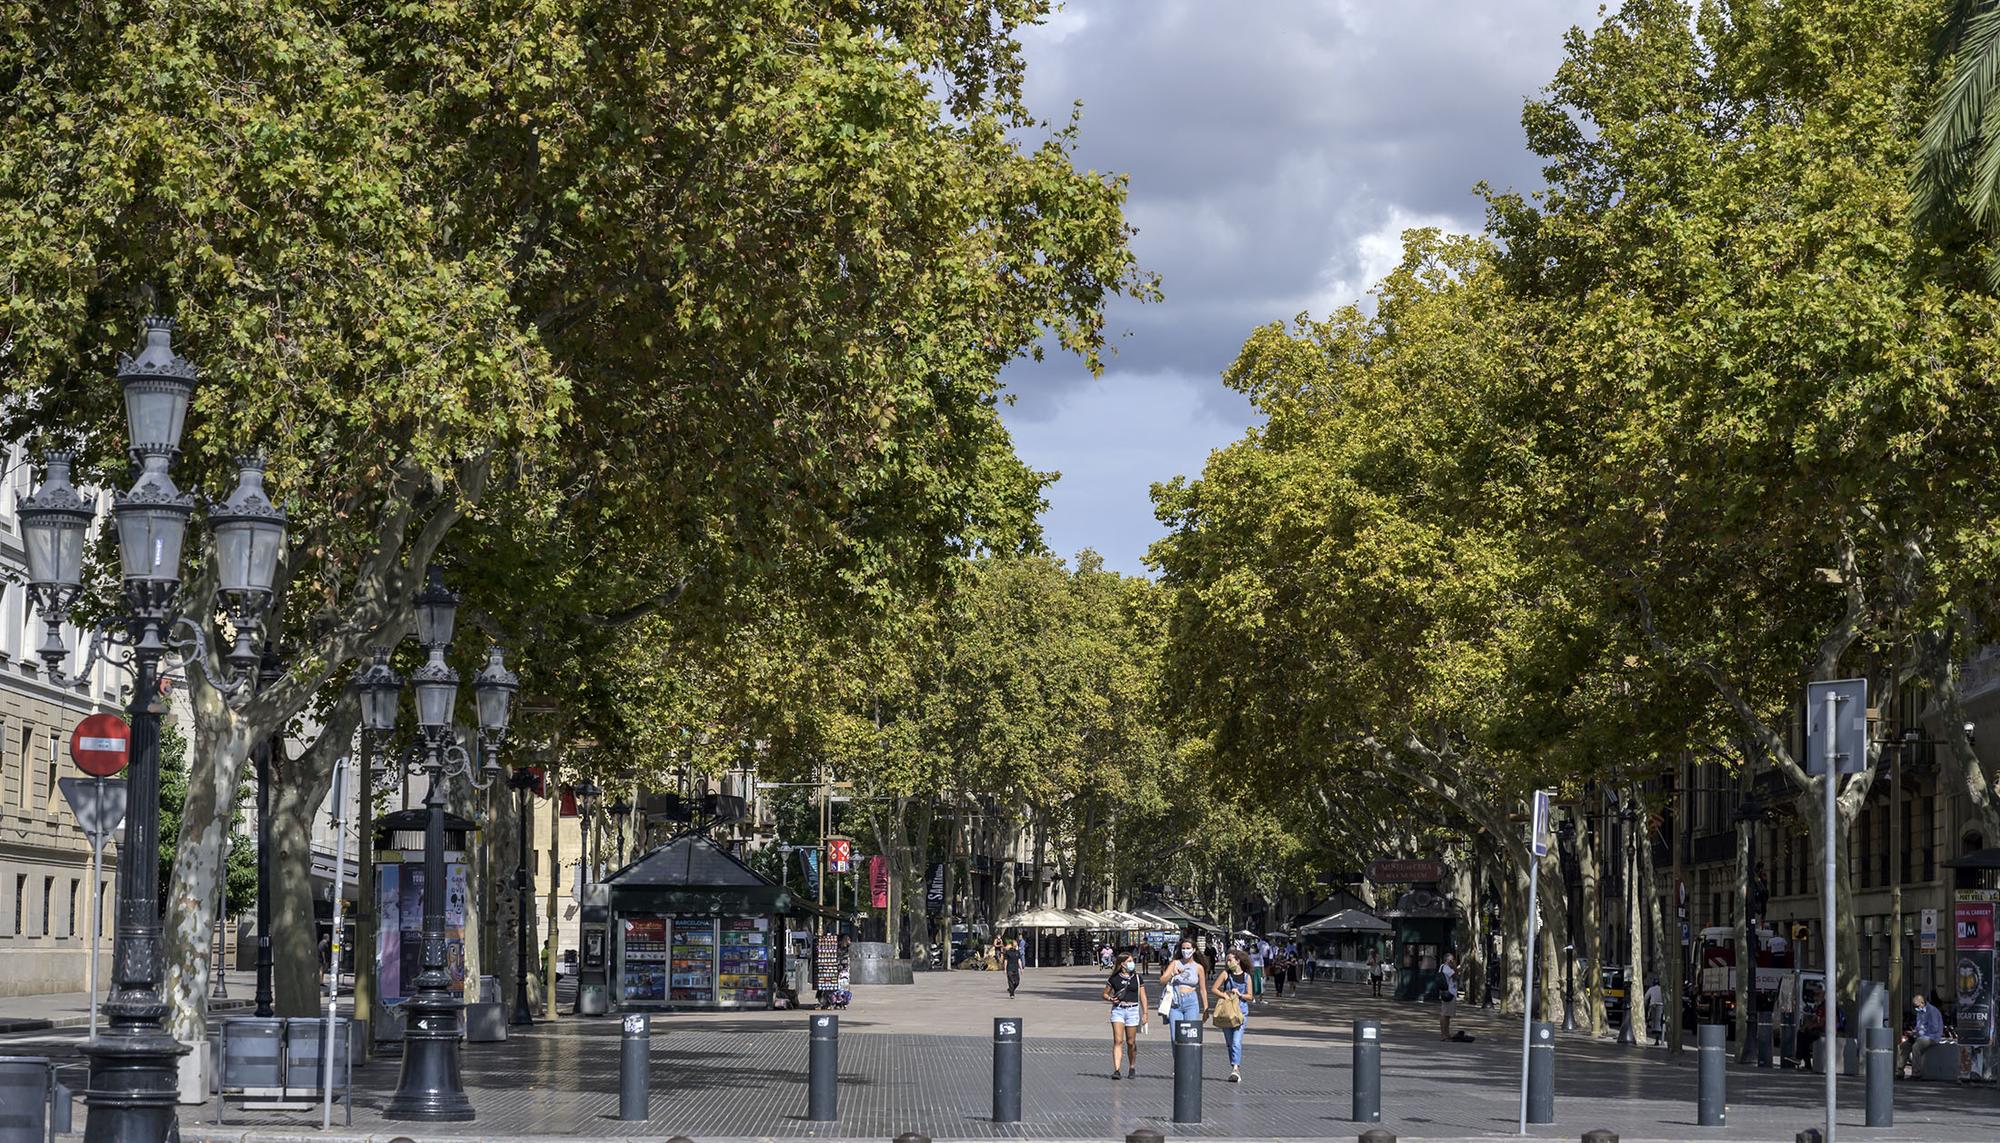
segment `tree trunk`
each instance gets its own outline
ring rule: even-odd
[[[313,860],[311,841],[313,818],[330,787],[331,769],[322,771],[323,779],[302,785],[279,750],[272,759],[270,879],[273,893],[271,912],[272,928],[273,996],[277,1016],[313,1016],[319,1008],[321,979],[318,951],[315,894],[311,875]]]
[[[1668,890],[1667,918],[1662,944],[1667,970],[1663,987],[1664,1015],[1667,1046],[1671,1052],[1678,1054],[1682,1050],[1684,1033],[1682,1015],[1686,995],[1684,973],[1687,960],[1687,951],[1682,939],[1680,891],[1684,883],[1684,850],[1683,839],[1686,835],[1687,787],[1690,769],[1684,758],[1676,765],[1674,798],[1670,837],[1672,880]]]
[[[1581,902],[1579,930],[1571,936],[1576,948],[1575,959],[1582,968],[1583,978],[1579,983],[1578,994],[1583,999],[1585,1021],[1594,1037],[1602,1038],[1607,1032],[1602,982],[1603,951],[1599,939],[1602,932],[1604,907],[1604,889],[1601,866],[1602,854],[1599,837],[1595,829],[1583,828],[1578,831]]]
[[[1750,895],[1754,881],[1752,867],[1756,825],[1754,821],[1740,819],[1737,823],[1738,840],[1736,889],[1739,906],[1735,920],[1737,955],[1737,965],[1735,993],[1738,1053],[1739,1062],[1748,1063],[1754,1059],[1756,1046],[1753,1028],[1757,945],[1750,924]],[[1750,797],[1754,784],[1754,769],[1747,763],[1742,769],[1739,799]]]
[[[211,732],[221,719],[200,717],[200,709],[210,702],[220,710],[222,697],[208,687],[194,687],[189,695],[197,708],[195,740],[189,758],[189,783],[175,865],[162,909],[164,955],[166,960],[163,994],[169,1008],[167,1026],[171,1035],[186,1043],[205,1039],[211,944],[214,932],[209,916],[221,884],[225,839],[252,739],[243,723],[229,722],[220,736]]]

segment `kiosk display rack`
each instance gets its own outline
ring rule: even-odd
[[[672,920],[670,972],[670,1000],[679,1003],[707,1004],[715,1001],[716,951],[715,926],[711,918],[699,916],[677,916]]]
[[[722,1006],[767,1005],[770,999],[770,972],[769,919],[760,917],[728,917],[720,921],[718,1000]]]
[[[620,995],[625,1003],[661,1003],[667,999],[668,950],[665,919],[660,917],[634,917],[622,919],[621,928],[623,974]]]

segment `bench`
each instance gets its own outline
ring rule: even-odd
[[[351,1020],[335,1019],[332,1076],[321,1066],[327,1024],[323,1018],[237,1017],[224,1020],[218,1047],[221,1062],[218,1070],[216,1124],[223,1124],[227,1103],[234,1098],[245,1109],[307,1111],[320,1107],[328,1081],[343,1104],[346,1125],[352,1126],[353,1041]]]
[[[1948,1082],[1956,1081],[1961,1074],[1962,1053],[1960,1044],[1947,1040],[1936,1043],[1924,1055],[1921,1065],[1913,1069],[1913,1077],[1921,1079]]]

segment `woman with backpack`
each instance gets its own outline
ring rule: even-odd
[[[1251,1003],[1255,995],[1249,954],[1242,950],[1233,950],[1227,954],[1224,966],[1217,974],[1213,989],[1216,1026],[1221,1029],[1228,1051],[1231,1069],[1227,1082],[1236,1083],[1241,1082],[1240,1071],[1243,1036]],[[1230,1010],[1232,997],[1235,1011]]]

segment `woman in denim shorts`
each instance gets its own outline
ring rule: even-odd
[[[1117,957],[1117,966],[1108,979],[1102,997],[1111,1004],[1112,1061],[1112,1079],[1120,1079],[1121,1049],[1126,1076],[1136,1075],[1136,1050],[1138,1030],[1150,1021],[1145,991],[1132,954],[1128,952]]]

